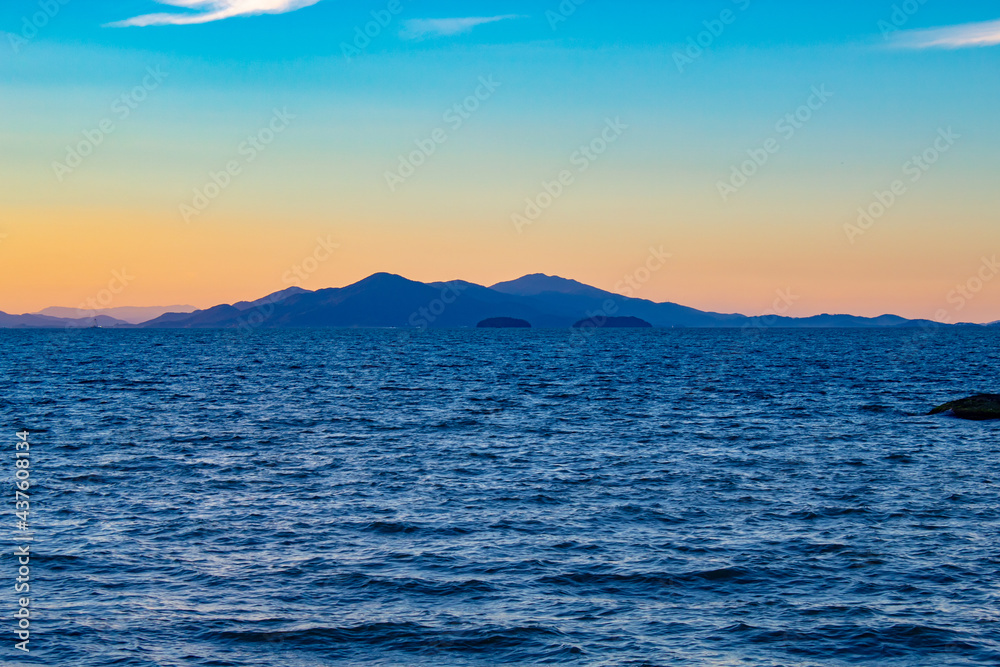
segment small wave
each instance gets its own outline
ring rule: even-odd
[[[413,524],[393,522],[387,522],[377,521],[368,524],[363,530],[370,532],[385,534],[412,534],[421,531],[421,527]]]
[[[454,652],[487,653],[500,650],[548,647],[563,636],[558,630],[533,626],[518,626],[502,628],[481,628],[465,630],[443,630],[412,622],[394,623],[386,622],[344,627],[329,627],[321,626],[284,630],[228,630],[202,632],[201,639],[241,643],[280,643],[286,649],[367,645],[388,649],[421,653],[444,651]]]

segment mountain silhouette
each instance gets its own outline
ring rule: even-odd
[[[513,318],[529,321],[534,328],[570,327],[581,320],[595,318],[639,318],[658,328],[683,327],[733,328],[744,327],[866,327],[945,326],[925,320],[912,320],[890,315],[868,318],[846,315],[823,315],[800,319],[788,317],[749,317],[744,315],[707,312],[673,303],[661,303],[622,296],[571,280],[542,274],[534,274],[488,287],[460,280],[431,283],[416,282],[390,273],[378,273],[346,287],[310,291],[295,287],[271,294],[256,301],[217,306],[192,313],[168,313],[138,326],[146,328],[244,328],[383,327],[420,328],[453,328],[476,327],[478,323],[491,318]]]
[[[75,318],[65,318],[34,314],[12,315],[0,311],[0,328],[72,328],[77,329],[95,327],[122,327],[131,326],[127,322],[104,315],[98,315],[93,317]]]
[[[661,303],[614,294],[573,280],[536,273],[488,287],[464,281],[422,283],[389,273],[378,273],[349,286],[311,291],[294,286],[253,301],[243,301],[190,312],[167,313],[135,325],[106,315],[80,318],[52,317],[38,314],[10,315],[0,312],[0,328],[127,327],[152,328],[317,328],[332,327],[473,328],[485,320],[504,318],[528,321],[534,328],[568,328],[581,321],[612,321],[616,318],[638,318],[658,328],[851,328],[943,327],[947,325],[925,320],[911,320],[891,314],[870,318],[848,315],[821,315],[804,318],[726,314],[702,311],[675,303]]]
[[[573,280],[542,274],[531,274],[512,281],[495,284],[490,289],[501,293],[518,296],[536,296],[548,293],[583,296],[594,296],[602,298],[615,295]]]
[[[98,316],[107,316],[128,323],[136,324],[148,321],[162,314],[169,312],[190,313],[198,309],[193,306],[185,305],[177,305],[164,307],[112,307],[93,310],[76,308],[60,307],[51,307],[33,314],[71,320],[86,319]]]

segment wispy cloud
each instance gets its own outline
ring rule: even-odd
[[[993,46],[1000,44],[1000,20],[982,22],[925,30],[904,31],[898,34],[895,40],[898,46],[905,48],[922,49],[937,48],[952,49]]]
[[[322,0],[155,0],[160,4],[191,10],[190,12],[149,14],[110,24],[111,27],[170,25],[184,25],[201,24],[235,17],[265,14],[279,14],[293,11],[316,4]]]
[[[501,16],[483,17],[445,18],[439,19],[414,19],[406,22],[401,36],[406,39],[422,39],[427,37],[450,36],[468,32],[481,25],[512,19],[522,18],[518,15],[499,15]]]

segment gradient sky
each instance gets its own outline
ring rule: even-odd
[[[909,1],[912,16],[894,10],[895,0],[810,3],[787,0],[584,2],[534,2],[271,0],[9,0],[0,7],[0,310],[16,313],[83,304],[101,294],[123,270],[110,306],[207,305],[253,298],[296,284],[311,289],[348,284],[380,270],[426,281],[462,278],[486,285],[536,271],[561,275],[611,290],[645,264],[652,246],[672,255],[634,294],[715,311],[761,314],[788,290],[795,296],[787,315],[843,312],[985,322],[1000,319],[1000,275],[983,263],[1000,253],[1000,79],[1000,10],[994,2]],[[448,138],[393,192],[385,176],[440,127]],[[573,180],[535,222],[518,229],[512,219],[565,170]],[[240,172],[197,216],[181,212],[232,161]],[[773,150],[752,177],[724,200],[718,185],[767,145]],[[866,230],[848,227],[899,179],[902,193]],[[628,126],[601,155],[581,163],[580,147],[600,137],[609,119]],[[271,124],[276,109],[294,116],[262,151],[243,143]],[[951,130],[947,150],[915,180],[912,162]],[[444,114],[478,90],[486,98],[456,129]],[[344,54],[374,13],[389,21],[364,48]],[[318,252],[319,239],[338,245],[329,258],[288,274]],[[810,118],[790,132],[776,123],[797,110]],[[833,95],[807,114],[800,110],[817,88]],[[82,144],[86,155],[68,172],[68,150]],[[699,35],[705,48],[683,53]],[[480,78],[500,84],[486,95]]]

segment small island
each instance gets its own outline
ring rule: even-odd
[[[1000,420],[1000,395],[994,394],[983,394],[940,405],[932,410],[928,415],[949,414],[960,419],[976,421]]]
[[[516,318],[502,317],[485,319],[477,324],[477,328],[501,329],[520,328],[532,328],[532,326],[528,321]]]
[[[653,328],[651,324],[639,318],[633,317],[606,317],[598,316],[582,320],[574,324],[572,328]]]

